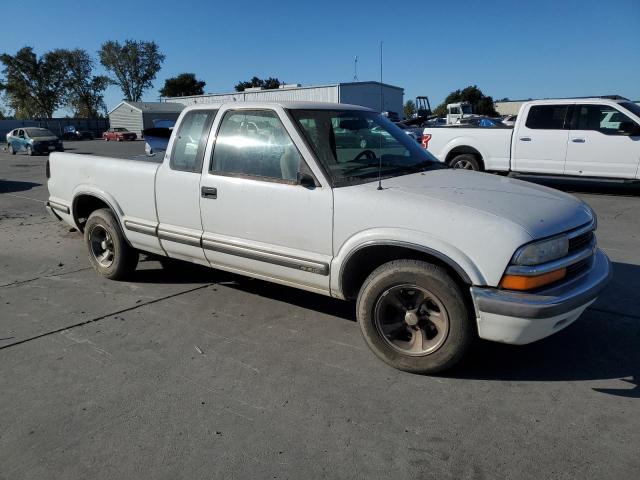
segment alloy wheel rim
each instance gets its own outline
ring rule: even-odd
[[[441,300],[430,291],[424,288],[409,284],[392,286],[381,294],[376,303],[374,310],[374,322],[379,334],[388,346],[405,355],[414,356],[422,356],[431,354],[438,350],[444,343],[449,333],[449,316]]]
[[[470,170],[474,170],[474,168],[471,162],[467,160],[460,160],[455,163],[453,168],[463,169]]]
[[[91,229],[89,236],[91,253],[100,266],[107,268],[113,264],[115,252],[113,240],[111,236],[105,227],[99,224],[95,224]]]

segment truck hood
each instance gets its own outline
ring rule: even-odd
[[[399,195],[424,201],[426,207],[434,200],[458,205],[464,208],[476,210],[480,214],[486,214],[502,218],[518,225],[534,239],[550,236],[578,227],[592,220],[593,216],[591,209],[583,202],[573,196],[557,190],[523,181],[491,174],[475,172],[458,169],[445,169],[382,180],[383,189],[393,195]],[[377,189],[377,183],[368,183],[359,187]]]

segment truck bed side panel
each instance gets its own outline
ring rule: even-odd
[[[508,171],[510,167],[511,139],[513,130],[509,128],[485,128],[477,127],[473,128],[457,127],[429,127],[424,129],[424,135],[431,135],[428,150],[437,157],[440,161],[445,162],[450,152],[457,148],[471,147],[481,155],[486,170],[495,171]]]
[[[141,160],[131,160],[97,156],[66,153],[53,153],[49,159],[51,176],[48,182],[50,200],[73,209],[74,199],[83,194],[89,194],[100,198],[111,206],[119,220],[124,233],[131,245],[145,251],[162,253],[162,249],[156,236],[143,233],[139,230],[150,229],[155,230],[158,224],[155,201],[155,175],[158,167],[157,163]],[[64,220],[73,222],[73,210]]]

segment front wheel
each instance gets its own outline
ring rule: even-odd
[[[90,262],[97,273],[109,279],[116,280],[125,278],[135,270],[139,259],[139,253],[129,245],[123,235],[117,220],[113,213],[107,209],[98,209],[90,214],[85,226],[84,237],[88,250]]]
[[[11,144],[9,144],[9,153],[12,155],[16,155],[16,152]]]
[[[33,150],[31,146],[27,146],[26,152],[28,156],[33,156]]]
[[[365,341],[378,357],[395,368],[409,372],[433,374],[451,368],[461,360],[469,349],[475,337],[475,330],[461,290],[443,268],[426,262],[414,260],[397,260],[382,265],[369,276],[361,289],[357,302],[357,317]]]
[[[477,158],[470,154],[462,154],[457,156],[451,160],[450,165],[453,168],[480,171],[480,167]]]

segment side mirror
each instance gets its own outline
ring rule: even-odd
[[[640,126],[631,121],[624,121],[619,124],[618,130],[624,134],[631,136],[636,136],[640,135]]]
[[[311,189],[315,188],[317,186],[314,178],[310,175],[306,173],[298,172],[297,175],[297,183],[302,186],[306,188]]]

